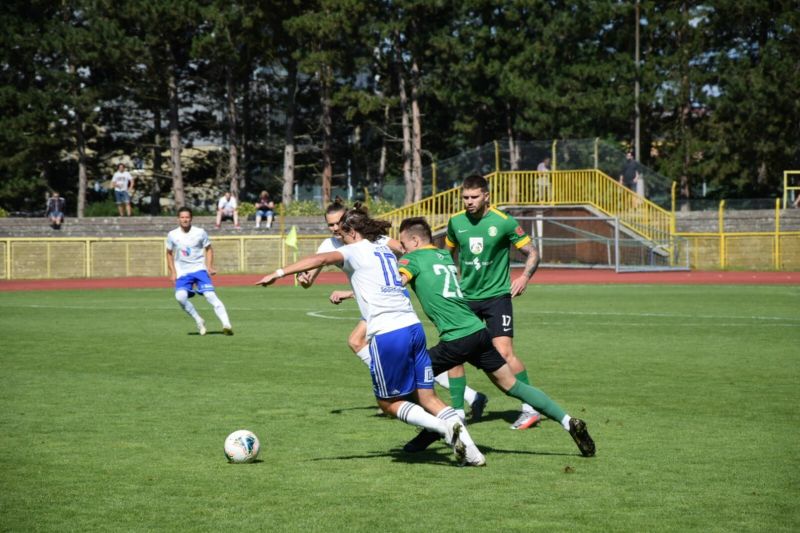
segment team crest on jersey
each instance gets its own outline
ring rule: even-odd
[[[489,236],[494,237],[497,235],[498,231],[496,227],[495,226],[491,226],[490,228],[489,226],[488,232]]]
[[[470,252],[476,255],[480,254],[484,248],[484,242],[482,237],[469,237],[469,248]]]

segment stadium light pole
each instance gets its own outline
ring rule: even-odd
[[[639,104],[640,86],[640,0],[636,0],[635,5],[635,94],[635,135],[634,146],[635,160],[641,162],[640,151],[640,108]]]

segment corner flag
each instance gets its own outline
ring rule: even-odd
[[[297,250],[297,229],[294,224],[285,238],[285,245],[291,247]]]

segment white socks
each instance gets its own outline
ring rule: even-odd
[[[446,422],[442,419],[434,416],[427,412],[420,406],[411,402],[403,401],[398,411],[397,418],[408,424],[422,427],[428,430],[441,435],[446,436],[447,432],[447,427]]]
[[[209,303],[213,306],[215,313],[221,322],[224,328],[230,328],[231,326],[227,312],[225,306],[212,290],[209,292],[205,292],[204,296]]]
[[[371,357],[369,349],[369,345],[367,345],[355,353],[369,369],[371,362]]]
[[[569,423],[571,419],[570,415],[566,414],[565,415],[560,422],[562,426],[565,430],[569,431],[570,427],[569,428]]]
[[[192,317],[198,325],[203,323],[203,320],[193,305],[188,298],[188,292],[185,290],[179,290],[175,292],[175,297],[178,302],[184,311]]]

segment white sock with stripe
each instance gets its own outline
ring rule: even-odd
[[[444,436],[447,430],[445,421],[428,413],[420,406],[411,402],[403,401],[397,413],[397,418],[408,424],[421,427]]]

